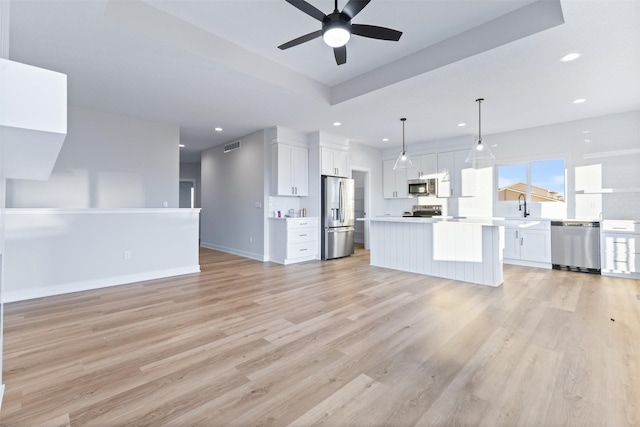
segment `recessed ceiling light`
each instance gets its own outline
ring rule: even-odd
[[[220,127],[217,127],[213,129],[217,132],[220,132],[224,130]]]
[[[571,53],[566,55],[561,58],[561,61],[566,62],[572,61],[576,59],[582,55],[579,53]]]
[[[342,123],[341,122],[337,122],[337,121],[333,123],[333,126],[341,126]]]
[[[389,140],[389,138],[383,138],[382,141],[384,142],[388,142]]]
[[[179,144],[180,149],[181,148],[185,147],[185,145],[183,144]]]
[[[586,99],[582,98],[581,98],[574,100],[573,103],[576,104],[580,104],[586,102]]]
[[[587,134],[590,133],[590,130],[583,130],[582,132],[583,134]]]
[[[466,126],[466,123],[458,123],[457,125],[458,127],[462,127]]]

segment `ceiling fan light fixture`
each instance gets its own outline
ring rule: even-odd
[[[323,35],[322,33],[323,41],[329,46],[335,48],[344,46],[349,41],[351,34],[348,22],[341,20],[333,20],[326,23],[323,28]]]

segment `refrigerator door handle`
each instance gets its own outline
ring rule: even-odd
[[[344,201],[343,186],[343,182],[341,179],[339,186],[339,219],[341,223],[344,223]]]

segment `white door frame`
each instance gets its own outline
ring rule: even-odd
[[[370,198],[370,192],[371,170],[372,169],[364,167],[356,166],[351,166],[351,177],[353,178],[353,171],[365,173],[364,186],[364,198],[365,218],[368,218],[371,209]],[[365,220],[364,223],[364,248],[369,251],[369,221]]]

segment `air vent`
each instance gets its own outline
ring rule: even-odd
[[[228,153],[229,152],[240,148],[241,141],[239,140],[232,143],[228,144],[224,146],[224,153]]]

